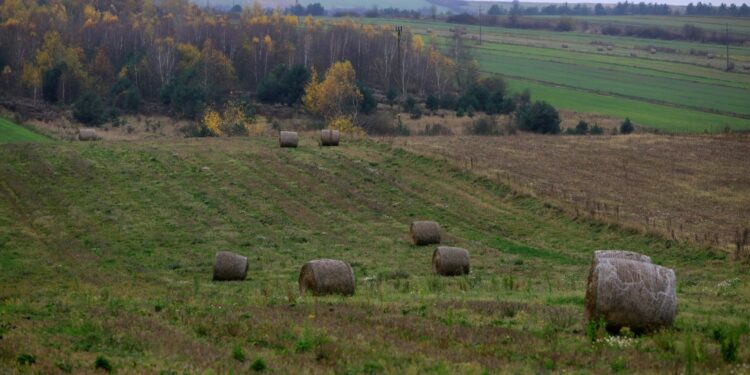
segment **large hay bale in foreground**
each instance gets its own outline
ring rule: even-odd
[[[431,221],[413,221],[410,226],[410,235],[413,244],[419,246],[433,244],[439,244],[441,240],[440,231],[440,226],[437,222]]]
[[[340,132],[336,130],[325,129],[321,131],[321,146],[338,146],[340,141]]]
[[[640,254],[628,252],[610,252],[604,251],[595,253],[589,273],[585,301],[585,316],[587,320],[597,320],[602,318],[606,321],[608,331],[617,332],[623,327],[628,327],[635,332],[643,332],[671,326],[677,311],[676,280],[674,270],[650,263],[650,258]]]
[[[353,295],[355,290],[355,279],[353,271],[351,267],[348,263],[338,260],[328,259],[311,260],[302,266],[299,277],[299,287],[302,294],[309,291],[316,296],[334,294],[349,295]]]
[[[213,275],[213,280],[218,281],[240,281],[245,279],[248,268],[248,258],[231,252],[220,251],[216,253]]]
[[[433,268],[436,273],[443,276],[455,276],[469,274],[470,270],[470,262],[469,253],[466,249],[454,247],[441,246],[434,251],[432,259]]]
[[[97,139],[96,131],[95,129],[87,128],[80,128],[78,137],[80,141],[92,141]]]
[[[299,140],[297,132],[281,131],[279,137],[280,147],[284,148],[288,147],[295,148],[298,146],[298,142]]]

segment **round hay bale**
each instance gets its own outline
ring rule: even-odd
[[[321,131],[321,146],[338,146],[340,141],[340,132],[336,130],[325,129]]]
[[[413,221],[410,226],[410,235],[413,244],[419,246],[433,244],[439,244],[441,240],[440,231],[440,226],[437,222],[431,221]]]
[[[570,47],[566,44],[561,44],[561,48],[567,48]]]
[[[600,52],[602,52],[604,49],[601,47],[597,47],[596,50]]]
[[[632,57],[638,57],[637,53],[631,52],[630,55]]]
[[[295,149],[298,145],[299,140],[297,132],[281,131],[279,138],[280,143],[280,147],[285,148],[290,147]]]
[[[433,268],[436,273],[443,276],[455,276],[469,274],[470,270],[470,260],[469,253],[466,249],[454,247],[441,246],[434,251],[432,259]]]
[[[612,51],[613,50],[613,46],[612,45],[609,45],[605,48],[609,51]]]
[[[636,257],[637,253],[621,252],[613,253],[595,255],[589,272],[585,301],[585,316],[587,320],[605,319],[609,332],[619,332],[621,328],[628,327],[635,332],[653,331],[663,327],[672,326],[677,310],[676,281],[674,270],[650,263],[650,258]]]
[[[650,257],[636,252],[621,250],[597,250],[594,254],[594,262],[597,263],[602,259],[609,259],[611,258],[624,259],[643,262],[648,263],[652,262]]]
[[[213,275],[213,280],[218,281],[240,281],[246,278],[248,267],[248,258],[231,252],[220,251],[216,253]]]
[[[328,259],[311,260],[302,266],[299,277],[299,283],[300,293],[304,294],[309,291],[316,296],[335,294],[347,295],[353,295],[355,290],[355,279],[353,271],[351,267],[348,263],[338,260]]]
[[[91,128],[80,128],[78,137],[80,141],[92,141],[97,139],[96,130]]]
[[[649,51],[651,54],[654,54],[658,51],[654,48],[650,48]]]

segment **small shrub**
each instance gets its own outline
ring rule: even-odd
[[[591,128],[589,132],[592,135],[602,135],[604,132],[603,128],[602,128],[595,123]]]
[[[95,368],[97,369],[101,369],[107,372],[111,373],[113,369],[109,361],[104,356],[100,355],[96,357],[95,364]]]
[[[720,344],[720,350],[722,358],[725,362],[731,363],[737,361],[738,357],[739,345],[740,331],[736,329],[718,329],[714,331],[714,337]]]
[[[403,108],[404,112],[411,113],[414,108],[417,104],[415,99],[409,95],[403,103]]]
[[[460,118],[464,117],[465,114],[463,108],[458,108],[456,111],[456,116]]]
[[[102,124],[105,120],[103,115],[105,111],[104,105],[99,95],[92,91],[89,91],[84,94],[74,103],[73,110],[73,117],[79,122],[89,126]]]
[[[582,135],[586,135],[589,131],[589,127],[588,123],[582,120],[580,120],[575,129],[575,134]]]
[[[451,94],[444,94],[439,101],[440,102],[439,104],[440,108],[445,109],[455,109],[456,103],[456,97]]]
[[[393,87],[389,87],[386,93],[386,98],[390,106],[393,107],[395,100],[398,96],[398,94],[395,88]]]
[[[626,365],[625,360],[621,357],[611,363],[610,366],[612,371],[617,373],[618,372],[625,371],[626,369]]]
[[[434,96],[433,95],[429,95],[426,99],[425,105],[427,109],[431,111],[435,111],[439,109],[439,103],[438,99]]]
[[[413,106],[410,112],[410,118],[413,119],[420,119],[422,116],[422,111],[418,105],[414,105],[416,106]]]
[[[236,346],[234,347],[232,355],[233,359],[239,362],[245,362],[246,358],[245,354],[241,346]]]
[[[602,318],[598,319],[592,319],[587,323],[586,330],[587,335],[591,342],[595,343],[606,335],[606,321]]]
[[[520,129],[522,130],[545,134],[560,134],[560,119],[559,114],[553,106],[543,101],[537,101],[532,104],[526,104],[519,108],[517,116],[517,122]]]
[[[250,367],[253,371],[259,372],[264,371],[267,367],[266,363],[265,362],[262,358],[258,357],[253,362]]]
[[[36,362],[36,358],[34,355],[27,353],[21,353],[17,358],[17,363],[21,365],[28,365],[35,364]]]
[[[621,124],[620,129],[620,133],[625,134],[629,134],[633,132],[635,130],[633,125],[630,119],[626,118]]]
[[[470,133],[476,135],[494,135],[499,133],[497,124],[494,118],[490,117],[481,117],[475,121],[474,121],[470,129]]]

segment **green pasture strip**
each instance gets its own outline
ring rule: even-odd
[[[668,132],[721,132],[728,126],[736,130],[750,130],[750,120],[667,106],[629,99],[598,94],[517,79],[508,79],[509,85],[512,91],[530,90],[534,99],[545,100],[558,107],[583,112],[593,113],[622,118],[629,117],[635,122],[640,125]]]
[[[0,144],[5,143],[30,142],[47,142],[51,140],[47,137],[14,123],[7,119],[0,117]]]

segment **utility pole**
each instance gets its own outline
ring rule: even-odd
[[[483,44],[482,43],[482,12],[483,10],[481,6],[479,8],[479,45]]]
[[[729,65],[729,45],[728,28],[728,24],[725,24],[726,29],[725,30],[726,53],[726,71],[728,71],[730,70]]]
[[[398,42],[397,47],[397,61],[399,69],[399,75],[398,79],[401,80],[403,76],[403,65],[401,59],[401,37],[403,29],[403,27],[398,25],[395,29],[397,33],[398,39],[397,37]],[[402,99],[405,95],[405,89],[402,81]]]

